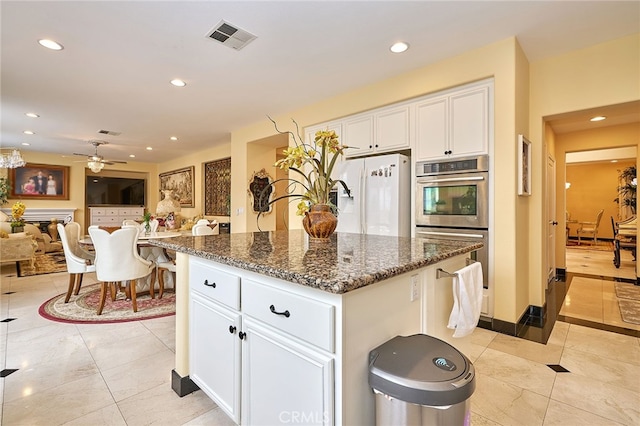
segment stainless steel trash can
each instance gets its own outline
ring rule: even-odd
[[[369,355],[369,384],[375,393],[376,425],[380,426],[421,425],[470,425],[470,398],[475,389],[475,370],[470,360],[455,348],[442,340],[423,334],[417,334],[410,336],[397,336],[371,351]]]

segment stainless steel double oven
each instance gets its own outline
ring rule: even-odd
[[[425,237],[435,239],[442,239],[472,241],[481,241],[485,246],[472,254],[473,259],[482,262],[485,289],[489,289],[490,283],[488,277],[489,261],[489,156],[479,156],[428,162],[418,162],[416,166],[416,237]],[[483,310],[485,314],[492,314],[491,307],[485,306]]]

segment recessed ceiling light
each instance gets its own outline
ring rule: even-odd
[[[35,133],[35,132],[28,130],[23,131],[24,134],[30,135],[34,135]]]
[[[134,154],[130,154],[129,157],[131,158],[135,158],[135,155]]]
[[[607,118],[604,116],[596,116],[592,118],[591,117],[590,121],[595,122],[604,120]]]
[[[176,141],[179,139],[177,137],[173,136],[169,138],[171,139],[169,140]]]
[[[611,163],[616,163],[619,161],[617,160],[613,159],[615,160],[611,160]]]
[[[151,147],[145,147],[147,148],[145,149],[150,151],[154,149]]]
[[[406,51],[409,47],[409,45],[407,43],[403,42],[396,42],[398,43],[394,43],[390,48],[391,52],[396,53],[401,53]]]
[[[26,142],[22,142],[21,145],[26,146],[30,146],[30,143]]]
[[[41,117],[37,114],[32,112],[29,112],[25,113],[25,115],[31,118],[36,118]]]
[[[182,87],[186,86],[186,82],[182,81],[184,80],[176,79],[172,79],[170,83],[175,86],[178,87]]]
[[[38,40],[38,43],[44,47],[53,50],[62,50],[64,47],[60,44],[52,40],[46,39],[42,39]]]

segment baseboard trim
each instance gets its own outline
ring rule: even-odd
[[[196,391],[200,389],[188,376],[182,378],[175,370],[172,370],[172,375],[171,386],[174,391],[178,396],[183,397]]]

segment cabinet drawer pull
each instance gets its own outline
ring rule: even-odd
[[[283,312],[277,312],[274,305],[270,305],[270,311],[275,314],[278,315],[282,315],[288,318],[289,316],[290,318],[290,313],[287,309]]]
[[[208,280],[205,280],[204,283],[205,286],[210,286],[208,287],[216,288],[216,283],[214,282],[210,284],[209,284]]]
[[[229,332],[232,334],[234,334],[236,330],[236,327],[232,325],[233,326],[229,326]]]
[[[238,335],[240,339],[240,340],[244,340],[245,336],[246,338],[246,333],[242,332],[239,332]]]

